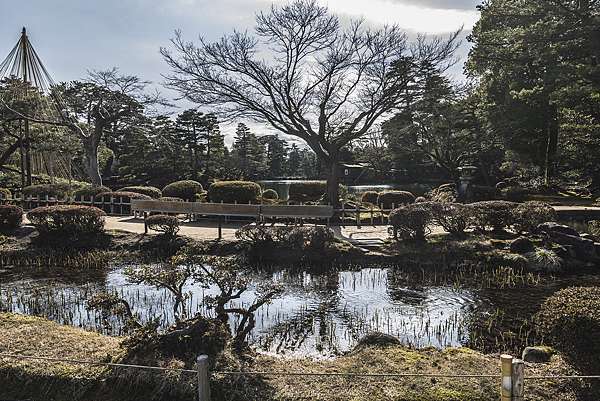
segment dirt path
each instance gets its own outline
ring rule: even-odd
[[[388,238],[387,226],[371,226],[367,225],[360,228],[353,226],[333,226],[332,228],[337,237],[348,240],[373,239],[384,239]],[[218,229],[217,222],[205,220],[197,222],[188,222],[182,223],[180,230],[180,234],[199,240],[212,240],[217,238],[218,234]],[[105,228],[111,230],[119,230],[136,233],[144,233],[144,224],[142,219],[131,217],[133,216],[107,216]],[[223,239],[230,240],[235,239],[235,233],[239,228],[248,223],[240,222],[230,222],[222,225],[222,233]]]

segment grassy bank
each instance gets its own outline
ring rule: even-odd
[[[499,379],[439,379],[429,378],[383,379],[367,379],[332,377],[282,377],[245,379],[216,374],[212,383],[214,400],[248,400],[283,401],[302,400],[345,401],[349,400],[374,401],[385,400],[408,401],[461,401],[498,400]],[[158,375],[129,370],[117,370],[100,367],[0,358],[0,399],[63,400],[194,400],[193,377],[175,374]],[[243,361],[232,362],[230,355],[226,364],[217,363],[219,369],[241,368],[253,370],[283,372],[348,372],[361,373],[410,372],[444,374],[496,374],[500,371],[498,355],[485,355],[466,349],[449,349],[441,351],[431,349],[411,350],[398,346],[384,348],[366,347],[336,359],[321,361],[280,359],[262,355],[247,358]],[[0,314],[0,352],[105,362],[121,360],[122,354],[118,339],[59,325],[44,319],[11,314]],[[545,381],[527,382],[527,400],[584,400],[583,390],[566,382]],[[555,356],[549,364],[527,365],[527,374],[563,374],[574,372],[559,356]],[[185,363],[178,361],[162,361],[164,365],[183,367]]]

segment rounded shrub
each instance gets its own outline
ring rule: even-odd
[[[289,191],[289,200],[299,202],[314,202],[318,201],[324,197],[327,191],[327,183],[323,181],[308,181],[304,182],[294,182],[290,184]]]
[[[457,203],[433,202],[425,203],[423,205],[430,205],[434,221],[446,231],[454,235],[462,235],[471,224],[471,216],[472,218],[471,208],[465,205]]]
[[[252,203],[256,203],[260,196],[261,192],[260,186],[256,183],[248,181],[220,181],[212,184],[211,185],[208,190],[208,197],[211,202],[218,203],[238,203],[243,204]]]
[[[592,361],[598,365],[597,357],[600,353],[600,287],[569,287],[556,292],[544,302],[535,317],[540,333],[551,345],[575,358],[583,358],[584,362]]]
[[[10,190],[6,188],[0,188],[0,199],[8,199],[12,198],[12,194]]]
[[[22,224],[23,216],[23,209],[17,206],[11,205],[0,205],[0,231],[8,231],[13,230],[17,228]]]
[[[514,211],[516,204],[512,202],[504,201],[484,201],[480,202],[476,202],[469,205],[471,209],[473,218],[473,222],[476,227],[482,231],[484,231],[490,228],[494,230],[502,230],[513,225],[514,221]]]
[[[364,203],[368,203],[376,205],[378,200],[379,194],[378,192],[374,191],[366,191],[361,194],[361,202]]]
[[[389,222],[393,235],[396,240],[401,239],[405,239],[424,240],[433,222],[433,214],[429,205],[422,203],[417,204],[409,204],[393,210],[389,216]]]
[[[434,189],[429,193],[429,197],[432,201],[437,202],[442,202],[453,203],[457,202],[458,198],[458,194],[457,190],[456,185],[452,183],[447,183],[449,184],[444,184]]]
[[[263,199],[272,200],[277,200],[279,199],[279,195],[278,194],[275,190],[271,189],[266,189],[266,190],[262,192],[262,197]]]
[[[411,204],[415,202],[415,197],[412,193],[405,191],[384,191],[378,195],[377,204],[384,209],[388,209],[402,205]]]
[[[120,192],[132,192],[149,196],[154,199],[159,199],[162,195],[162,191],[156,187],[148,186],[129,186],[117,190]]]
[[[39,207],[32,210],[27,213],[27,217],[39,232],[40,236],[58,236],[62,237],[75,238],[100,234],[104,229],[104,211],[95,207],[74,205],[56,205],[58,206]]]
[[[63,198],[69,195],[70,191],[70,187],[68,183],[59,183],[57,184],[41,184],[24,187],[22,191],[23,195],[33,197],[38,196],[42,197],[47,196],[51,198]]]
[[[197,194],[203,193],[203,189],[202,185],[198,182],[193,180],[185,180],[181,181],[178,181],[171,183],[164,187],[162,191],[162,195],[166,197],[175,197],[180,198],[186,201],[193,202],[197,200]]]
[[[150,216],[144,220],[149,229],[160,232],[165,235],[169,237],[174,237],[178,232],[180,227],[180,223],[178,218],[174,216],[161,214],[157,215]]]
[[[87,186],[78,189],[74,191],[73,195],[76,200],[81,200],[85,198],[95,198],[97,194],[111,192],[110,188],[103,186]]]
[[[541,223],[551,222],[556,220],[556,211],[550,204],[539,201],[529,201],[517,205],[513,211],[514,219],[514,226],[517,231],[522,232],[533,232]]]

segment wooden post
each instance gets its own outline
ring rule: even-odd
[[[147,212],[144,211],[143,213],[144,225],[144,234],[148,234],[148,227],[146,219],[147,217]]]
[[[210,387],[208,371],[208,355],[200,355],[197,359],[197,364],[198,396],[198,401],[210,401]]]
[[[513,357],[509,355],[504,354],[500,356],[501,362],[501,373],[502,377],[501,384],[501,401],[512,401],[512,371]]]
[[[218,216],[218,240],[221,240],[222,238],[222,222],[223,218],[222,216]]]
[[[371,205],[370,210],[370,218],[371,226],[374,226],[374,212],[373,205]]]
[[[519,359],[514,359],[512,362],[512,401],[524,401],[524,364],[523,360]]]
[[[357,228],[361,228],[360,210],[360,207],[357,202],[356,207],[355,213],[356,215],[356,222]]]

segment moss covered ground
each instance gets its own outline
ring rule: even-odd
[[[290,401],[294,400],[353,401],[461,401],[498,400],[499,379],[383,378],[310,377],[284,376],[244,379],[216,374],[212,378],[213,400],[241,400]],[[53,362],[25,361],[0,357],[0,399],[61,400],[194,400],[194,376],[175,373],[161,375],[145,374],[127,369],[118,371],[109,368]],[[499,374],[499,356],[482,354],[465,348],[412,350],[401,346],[366,347],[336,359],[317,361],[306,359],[284,359],[263,355],[246,356],[243,362],[231,362],[232,355],[226,357],[230,360],[216,369],[246,369],[258,371],[293,372],[342,372],[363,373],[414,372],[428,374]],[[123,354],[118,339],[60,325],[41,318],[9,314],[0,314],[0,353],[14,353],[100,362],[119,361]],[[591,400],[588,390],[579,382],[545,380],[527,382],[526,400]],[[549,364],[526,365],[527,375],[567,374],[576,372],[557,354]],[[171,366],[187,366],[181,361],[157,361],[156,363]]]

